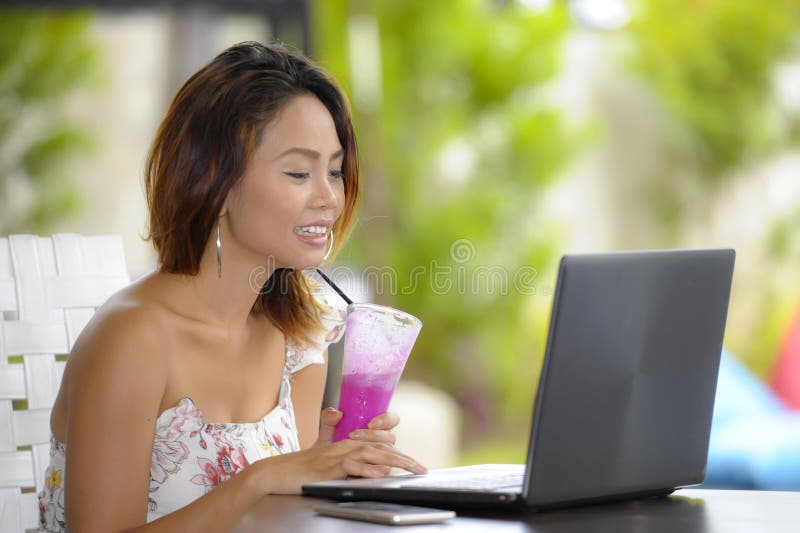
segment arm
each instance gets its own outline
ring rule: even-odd
[[[138,308],[107,310],[89,325],[79,338],[68,361],[65,377],[67,390],[67,446],[65,492],[65,510],[69,529],[79,531],[114,531],[144,523],[149,482],[149,467],[154,425],[166,381],[166,370],[157,344],[158,330],[148,311]]]
[[[324,349],[323,355],[325,364],[311,364],[292,375],[292,390],[291,395],[294,408],[301,451],[309,448],[317,441],[320,422],[320,411],[327,376],[328,358],[328,350]]]

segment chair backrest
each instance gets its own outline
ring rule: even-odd
[[[112,294],[129,283],[121,237],[117,236],[84,236],[72,234],[57,234],[50,237],[15,235],[0,239],[0,532],[16,532],[38,527],[38,510],[37,493],[42,490],[44,471],[49,464],[50,414],[63,374],[66,357],[80,333],[98,307]]]

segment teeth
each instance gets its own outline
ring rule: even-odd
[[[328,233],[328,228],[324,226],[307,226],[305,227],[296,227],[295,232],[307,234],[319,235],[323,235]]]

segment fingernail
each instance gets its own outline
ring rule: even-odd
[[[349,438],[356,440],[358,440],[360,437],[360,433],[354,431],[349,434]]]

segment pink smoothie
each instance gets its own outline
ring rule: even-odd
[[[350,432],[356,429],[364,429],[373,418],[387,410],[399,376],[395,374],[379,374],[375,375],[361,374],[346,374],[342,376],[342,381],[338,409],[344,413],[342,418],[335,428],[332,441],[336,442],[348,438]]]

